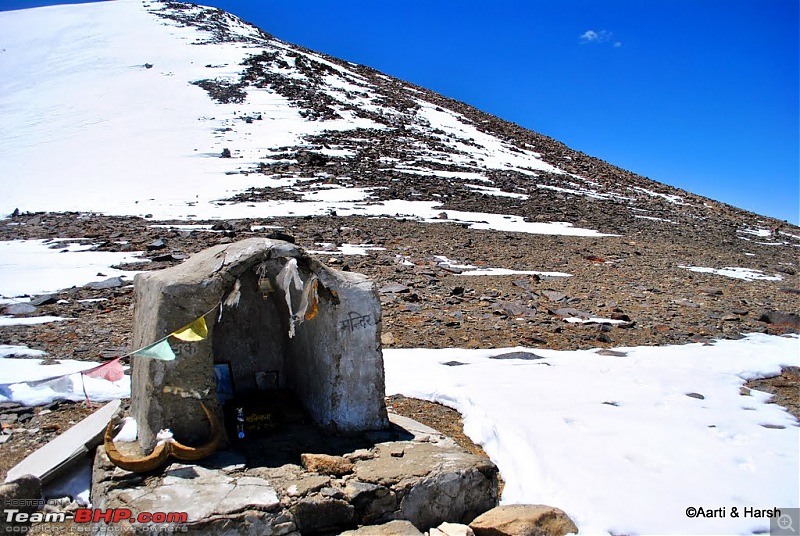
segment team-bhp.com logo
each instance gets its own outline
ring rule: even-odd
[[[141,512],[135,515],[132,510],[127,508],[109,509],[90,509],[86,508],[78,509],[71,515],[61,512],[25,512],[18,509],[6,508],[3,514],[5,523],[62,523],[70,520],[77,524],[82,523],[119,523],[123,521],[146,524],[152,523],[159,524],[182,524],[187,522],[189,515],[185,512]]]

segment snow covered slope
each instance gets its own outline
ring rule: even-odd
[[[420,133],[433,129],[428,124],[444,126],[455,139],[438,151],[419,146],[408,151],[447,161],[451,149],[461,150],[460,160],[467,161],[481,154],[501,168],[554,170],[534,154],[515,154],[496,139],[459,122],[459,115],[439,110],[408,92],[415,113],[405,115],[379,101],[386,96],[365,78],[322,57],[282,43],[218,10],[178,4],[146,4],[133,0],[75,5],[0,13],[3,72],[0,106],[4,176],[2,196],[5,213],[17,207],[38,210],[72,210],[166,217],[226,217],[232,213],[216,202],[252,187],[291,187],[313,176],[282,178],[238,172],[273,162],[288,148],[293,148],[282,160],[295,161],[297,147],[314,147],[306,138],[330,131],[349,131],[356,138],[359,129],[384,130],[407,118]],[[318,153],[347,159],[354,151],[341,144]],[[328,204],[311,195],[312,206],[294,209],[311,213],[328,211]],[[291,208],[262,205],[244,213],[291,212]],[[412,174],[426,173],[429,169],[405,165],[399,158],[397,166]],[[479,139],[481,146],[466,146],[457,135]],[[219,158],[224,148],[233,150],[233,159]],[[367,196],[360,193],[338,201],[356,200]],[[296,105],[307,97],[308,109]],[[318,88],[317,95],[311,95],[308,85]],[[466,177],[486,178],[476,171]]]
[[[75,211],[168,218],[231,218],[338,213],[414,217],[434,222],[446,218],[473,223],[486,221],[485,212],[510,216],[505,227],[534,233],[588,235],[620,232],[632,217],[671,222],[705,218],[717,204],[637,176],[571,150],[557,142],[376,71],[282,42],[220,10],[175,2],[116,1],[0,12],[0,170],[0,214],[22,211]],[[768,224],[749,219],[748,227],[764,227]]]
[[[156,16],[138,0],[115,1],[0,13],[1,71],[12,75],[1,78],[0,103],[3,182],[2,186],[3,212],[18,207],[39,210],[72,210],[144,215],[152,209],[177,216],[188,212],[187,202],[199,201],[203,210],[210,200],[251,185],[244,175],[225,176],[232,162],[221,160],[215,130],[235,117],[234,107],[213,103],[202,89],[188,82],[209,76],[236,77],[243,58],[255,52],[254,44],[237,42],[198,47],[196,41],[210,36],[191,27],[179,27],[177,23]],[[274,111],[275,123],[283,125],[260,140],[263,145],[293,143],[308,130],[283,98],[263,92],[261,105]],[[259,33],[230,18],[243,38]]]

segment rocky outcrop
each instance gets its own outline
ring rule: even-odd
[[[264,442],[233,451],[220,452],[199,465],[173,463],[161,473],[144,478],[112,466],[101,448],[96,455],[92,494],[93,505],[98,508],[129,508],[136,511],[187,512],[186,531],[195,534],[270,534],[274,536],[289,534],[321,534],[367,526],[369,534],[395,534],[391,532],[370,532],[374,525],[396,520],[407,520],[417,531],[430,529],[446,522],[467,522],[498,504],[498,474],[496,466],[486,458],[465,452],[447,437],[410,419],[390,414],[393,425],[389,431],[366,434],[372,440],[364,447],[351,449],[341,455],[303,454],[304,463],[283,463],[268,455],[289,442],[309,442],[308,435],[299,428],[278,431]],[[148,533],[153,527],[122,522],[133,533]],[[394,523],[379,529],[411,531],[408,524]],[[324,437],[316,447],[335,445],[336,438]],[[267,454],[258,460],[248,456],[253,451]],[[352,468],[344,474],[339,468]],[[396,532],[400,534],[419,534],[412,532]]]

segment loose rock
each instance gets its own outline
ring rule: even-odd
[[[95,290],[101,290],[117,288],[121,287],[126,284],[121,277],[113,277],[102,281],[87,283],[84,288]]]
[[[577,533],[578,529],[572,520],[560,509],[544,505],[507,505],[497,507],[481,515],[472,521],[469,526],[474,532],[476,536],[563,536],[570,533]]]
[[[12,315],[22,315],[35,313],[37,310],[37,308],[27,303],[16,303],[5,306],[5,314]]]
[[[445,522],[430,531],[430,536],[475,536],[475,534],[469,526],[461,524]]]
[[[301,463],[308,471],[315,472],[325,475],[331,475],[340,476],[353,472],[354,464],[341,456],[335,456],[323,454],[315,454],[305,453],[301,455]]]
[[[339,536],[421,536],[422,534],[413,524],[408,521],[402,520],[395,520],[381,525],[375,525],[365,526],[358,529],[342,532]]]

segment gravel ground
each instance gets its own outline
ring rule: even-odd
[[[179,263],[184,257],[210,246],[254,236],[290,237],[309,251],[326,250],[315,256],[336,268],[360,272],[372,277],[380,291],[383,311],[382,333],[385,348],[428,347],[498,348],[519,345],[563,350],[622,346],[680,344],[738,337],[749,332],[796,333],[800,279],[797,273],[797,246],[742,240],[735,227],[715,229],[712,238],[698,233],[671,233],[656,221],[640,220],[623,236],[589,238],[472,230],[451,221],[429,224],[403,220],[330,216],[309,218],[215,222],[216,231],[188,231],[153,226],[188,222],[157,222],[146,219],[64,214],[21,214],[0,228],[0,240],[78,237],[104,251],[142,251],[152,262],[129,266],[136,269],[159,269]],[[19,344],[48,352],[51,359],[104,360],[130,351],[133,293],[128,286],[107,289],[71,288],[56,293],[60,302],[39,306],[33,315],[68,316],[72,321],[32,326],[0,327],[0,344]],[[0,476],[29,453],[90,412],[82,403],[65,403],[33,410],[24,422],[12,421],[15,408],[0,408],[4,430],[14,432],[0,447]],[[392,398],[394,408],[469,444],[460,431],[456,413],[434,404]],[[749,387],[778,393],[775,399],[798,417],[798,373],[790,369],[781,376],[749,383]],[[713,274],[692,272],[681,265],[719,268],[744,267],[780,275],[781,281],[744,281]],[[470,276],[457,265],[572,274],[568,277],[521,275]],[[622,320],[616,325],[567,323],[564,319],[572,314]],[[372,245],[365,255],[339,255],[334,247],[343,244]],[[250,232],[253,225],[275,225],[281,228]],[[77,303],[89,298],[102,298],[106,301]]]

